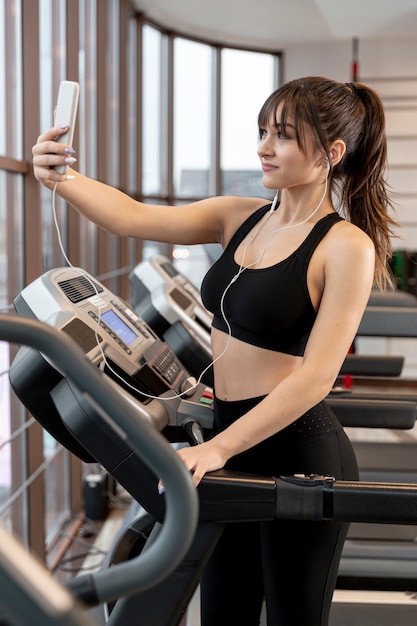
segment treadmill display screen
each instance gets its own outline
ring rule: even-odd
[[[137,335],[132,331],[128,325],[124,323],[120,317],[112,310],[110,310],[101,314],[101,318],[111,329],[126,345],[130,345],[132,343],[137,339]]]

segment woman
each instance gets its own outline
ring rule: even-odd
[[[178,207],[152,206],[135,201],[118,191],[73,171],[69,176],[59,175],[53,167],[74,161],[72,147],[59,144],[54,139],[66,130],[53,128],[41,135],[33,149],[34,172],[39,181],[62,196],[85,216],[113,234],[187,245],[220,242],[225,251],[201,284],[204,303],[214,314],[212,333],[215,389],[215,436],[199,446],[178,451],[197,485],[206,472],[225,467],[268,475],[311,473],[332,475],[338,479],[357,479],[358,473],[354,452],[338,421],[323,402],[332,387],[353,340],[374,282],[381,287],[389,279],[386,262],[390,252],[390,234],[395,222],[389,215],[390,206],[385,185],[386,145],[383,108],[377,95],[364,84],[343,84],[321,77],[308,77],[284,85],[270,96],[259,113],[259,152],[265,188],[281,191],[272,205],[259,198],[216,197]],[[266,600],[268,626],[326,626],[347,527],[346,523],[279,521],[228,525],[205,570],[202,580],[202,626],[253,626],[259,623],[262,600]]]

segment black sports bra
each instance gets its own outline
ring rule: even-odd
[[[316,312],[311,301],[307,284],[307,270],[312,255],[317,246],[333,225],[343,219],[337,213],[331,213],[318,221],[301,245],[287,258],[272,266],[258,269],[245,269],[234,283],[227,290],[223,305],[225,316],[230,327],[232,336],[246,343],[275,351],[298,356],[302,356],[316,317]],[[208,271],[202,283],[201,294],[204,305],[214,315],[212,326],[227,334],[229,330],[221,311],[221,300],[225,290],[239,270],[239,266],[234,260],[235,251],[244,238],[270,208],[270,203],[256,211],[236,231],[222,255]]]

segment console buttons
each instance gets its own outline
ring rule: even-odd
[[[209,388],[206,387],[199,400],[199,402],[203,404],[212,405],[214,402],[214,396],[213,391]]]

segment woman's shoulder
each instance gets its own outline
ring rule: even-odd
[[[220,210],[224,210],[226,209],[231,212],[227,215],[233,215],[235,213],[239,215],[245,215],[246,218],[252,213],[264,206],[270,206],[271,201],[265,198],[253,197],[227,196],[216,196],[203,201],[212,204],[212,206]]]
[[[337,228],[332,229],[334,237],[342,241],[350,242],[357,245],[373,245],[372,241],[368,234],[362,229],[348,220],[343,218],[337,222]]]
[[[374,244],[368,234],[356,225],[347,220],[343,219],[335,224],[330,230],[329,237],[326,238],[328,246],[328,251],[334,259],[334,255],[343,258],[346,263],[350,262],[350,260],[359,256],[363,258],[369,257],[374,258],[375,250]]]
[[[226,225],[235,229],[249,217],[258,210],[265,206],[270,206],[271,202],[264,198],[249,197],[229,196],[213,196],[188,205],[188,208],[195,209],[199,209],[202,215],[215,217]]]
[[[228,196],[218,197],[218,208],[222,211],[224,239],[223,245],[227,245],[233,235],[240,227],[247,220],[255,213],[263,207],[270,206],[271,201],[264,198]]]

